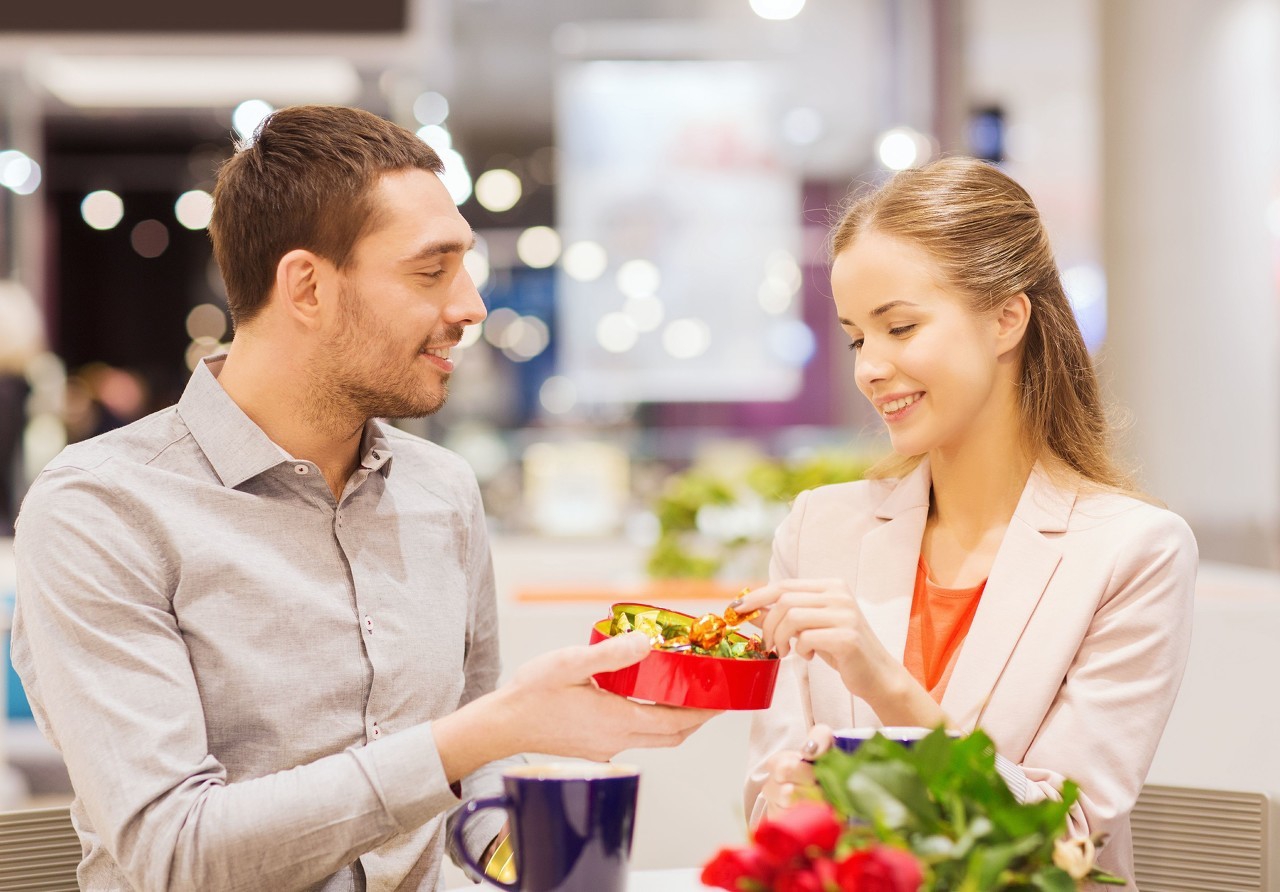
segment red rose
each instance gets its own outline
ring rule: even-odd
[[[807,867],[799,867],[784,870],[775,877],[771,892],[825,892],[823,885],[817,874]]]
[[[852,853],[836,866],[836,878],[840,892],[918,892],[923,878],[920,865],[910,853],[886,846],[876,846]]]
[[[773,882],[774,868],[759,851],[753,848],[722,849],[704,866],[700,879],[704,885],[734,892],[756,889],[768,889]]]
[[[761,821],[755,830],[754,837],[756,844],[779,864],[784,864],[802,855],[811,847],[817,847],[819,854],[828,854],[833,849],[841,834],[843,828],[833,809],[825,803],[805,802],[788,809],[776,819],[766,819]]]

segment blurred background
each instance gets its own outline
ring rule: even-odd
[[[509,666],[558,640],[585,640],[588,620],[626,592],[706,604],[763,575],[769,535],[799,488],[856,475],[885,448],[878,421],[852,385],[852,362],[828,303],[826,230],[848,193],[941,154],[972,154],[1000,164],[1031,191],[1046,220],[1071,298],[1115,409],[1121,454],[1147,490],[1191,522],[1205,560],[1239,569],[1273,595],[1280,562],[1280,0],[594,0],[429,0],[47,3],[9,0],[0,7],[0,544],[29,481],[61,447],[173,403],[198,359],[221,350],[232,336],[206,231],[215,169],[273,108],[307,102],[359,105],[413,129],[446,160],[445,183],[479,238],[467,261],[491,314],[464,342],[446,409],[405,427],[461,452],[480,478],[493,530]],[[9,740],[28,794],[58,790],[56,764],[45,775],[21,727]],[[25,701],[11,676],[8,712],[20,724]],[[0,545],[0,596],[5,595],[11,559]]]

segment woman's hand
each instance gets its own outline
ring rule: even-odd
[[[817,787],[811,762],[832,746],[832,731],[827,725],[817,724],[811,728],[807,741],[799,751],[789,750],[776,753],[767,762],[765,768],[767,775],[761,789],[766,807],[764,818],[773,819],[797,802],[805,799],[810,791],[816,794]]]
[[[805,659],[811,659],[815,654],[839,673],[848,691],[872,702],[882,698],[900,681],[904,670],[900,661],[893,658],[872,631],[847,584],[841,579],[789,579],[778,581],[748,593],[733,608],[743,614],[760,607],[767,609],[764,618],[755,620],[763,632],[766,646],[776,648],[780,658],[793,651]]]
[[[817,655],[839,674],[847,690],[869,703],[882,723],[931,727],[946,723],[946,716],[927,691],[910,674],[900,659],[890,654],[872,630],[846,582],[840,579],[782,579],[748,593],[730,606],[743,615],[761,607],[766,612],[754,621],[762,630],[766,647],[776,648],[780,657],[793,652],[807,660]]]

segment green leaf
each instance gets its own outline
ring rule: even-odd
[[[1030,878],[1032,887],[1043,892],[1076,892],[1077,884],[1066,872],[1056,867],[1049,866],[1036,871]]]
[[[848,787],[856,808],[862,810],[863,817],[878,820],[895,829],[910,827],[932,832],[939,822],[938,809],[929,796],[927,788],[910,766],[901,762],[884,762],[863,766],[848,779]]]

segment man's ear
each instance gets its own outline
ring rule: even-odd
[[[294,249],[283,255],[277,265],[274,293],[274,298],[290,320],[307,328],[319,327],[323,307],[321,299],[325,277],[332,273],[332,267],[312,252],[304,249]]]
[[[1020,346],[1023,341],[1032,311],[1030,300],[1025,293],[1020,292],[1007,299],[997,311],[995,319],[997,344],[999,355],[1004,355]]]

